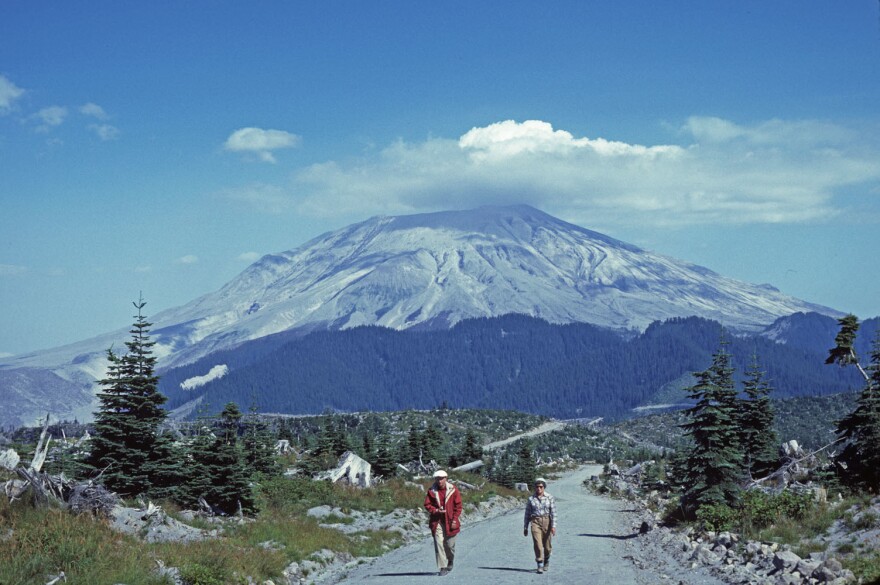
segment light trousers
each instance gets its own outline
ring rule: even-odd
[[[543,563],[550,555],[552,548],[551,520],[549,516],[533,517],[530,522],[535,558],[537,563]]]
[[[439,570],[453,565],[455,550],[455,536],[449,537],[445,533],[444,523],[441,521],[437,526],[434,532],[434,543],[436,560]]]

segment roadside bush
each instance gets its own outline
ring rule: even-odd
[[[739,516],[739,511],[725,504],[711,504],[702,506],[697,510],[696,515],[698,521],[706,531],[728,531],[732,529],[736,520]]]

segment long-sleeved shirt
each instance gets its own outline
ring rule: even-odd
[[[530,522],[533,517],[539,517],[550,516],[550,528],[556,528],[557,524],[557,519],[555,499],[551,494],[545,492],[542,496],[532,495],[528,498],[525,510],[524,519],[524,529],[527,529]]]

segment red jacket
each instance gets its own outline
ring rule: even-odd
[[[459,519],[462,511],[462,500],[459,491],[454,485],[447,481],[445,497],[444,502],[441,503],[437,484],[435,483],[428,491],[425,500],[424,505],[430,516],[429,521],[432,535],[440,521],[444,521],[445,532],[446,536],[452,537],[459,533],[461,527]],[[440,510],[441,506],[445,508],[445,515]]]

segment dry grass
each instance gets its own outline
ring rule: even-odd
[[[246,583],[248,576],[255,580],[278,579],[290,562],[298,562],[323,549],[349,553],[355,556],[377,556],[401,544],[399,534],[383,531],[346,535],[336,530],[319,526],[317,520],[304,515],[307,508],[325,504],[348,510],[389,512],[397,508],[421,508],[427,483],[416,485],[395,479],[375,489],[363,490],[321,482],[278,478],[264,482],[259,491],[261,513],[252,521],[227,524],[222,537],[188,544],[172,543],[148,544],[111,530],[107,522],[87,516],[75,516],[64,510],[36,509],[22,502],[10,505],[5,498],[0,498],[0,549],[0,584],[43,585],[52,576],[64,570],[68,585],[93,585],[99,583],[125,583],[129,585],[157,585],[169,582],[154,575],[158,560],[171,567],[177,567],[195,583],[203,585]],[[520,495],[515,491],[485,483],[485,489],[465,492],[465,502],[477,503],[496,495]],[[486,481],[474,476],[461,476],[462,480],[479,485]],[[166,504],[168,513],[176,517],[180,511]],[[201,528],[214,528],[211,524],[203,523]]]

